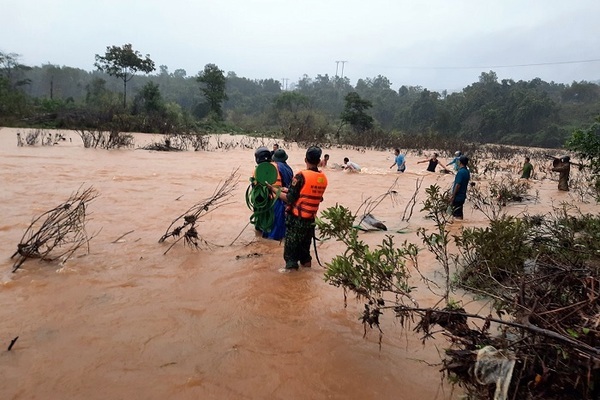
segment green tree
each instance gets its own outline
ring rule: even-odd
[[[566,143],[566,147],[577,153],[579,157],[583,159],[591,170],[594,177],[594,184],[596,191],[598,201],[600,202],[600,117],[596,117],[595,122],[586,129],[579,129],[574,131],[571,137]]]
[[[273,104],[274,115],[280,127],[284,139],[289,140],[303,140],[307,135],[311,133],[311,129],[314,123],[314,114],[311,109],[311,104],[309,98],[298,92],[294,91],[286,91],[281,93],[274,99]]]
[[[150,115],[152,114],[156,115],[165,111],[165,105],[158,85],[152,82],[148,82],[136,96],[134,100],[134,114],[143,113]]]
[[[155,63],[150,58],[148,54],[143,59],[141,54],[137,51],[133,50],[131,44],[126,44],[121,47],[115,46],[111,46],[107,47],[104,57],[96,54],[96,60],[95,65],[97,69],[115,77],[120,78],[123,82],[123,107],[126,108],[126,100],[127,84],[138,71],[149,73],[155,70]]]
[[[563,101],[577,103],[596,102],[600,97],[600,87],[596,84],[584,81],[579,82],[574,82],[568,87],[564,89],[561,96]]]
[[[196,79],[201,85],[200,89],[209,104],[209,108],[215,119],[219,121],[223,119],[222,103],[229,98],[226,93],[226,79],[223,70],[220,70],[216,64],[207,64],[202,72],[201,71]]]
[[[343,110],[344,104],[344,95],[354,90],[350,84],[348,78],[330,77],[327,75],[317,75],[317,78],[312,79],[305,75],[295,84],[296,90],[309,98],[314,108],[326,115],[330,119],[336,119]]]
[[[373,107],[371,112],[374,118],[383,129],[390,129],[394,127],[394,121],[396,114],[400,108],[398,93],[391,88],[392,84],[389,79],[379,74],[376,78],[358,79],[356,86],[356,91],[361,97],[366,98],[372,101]]]
[[[22,92],[22,87],[30,84],[30,80],[22,75],[31,68],[19,63],[18,59],[19,55],[12,53],[6,53],[0,52],[0,121],[5,121],[14,117],[19,118],[25,115],[28,111],[28,101],[27,96]]]
[[[117,105],[119,100],[116,93],[109,91],[106,87],[106,81],[101,78],[95,78],[85,86],[86,94],[85,99],[85,103],[89,108],[104,109],[108,109]]]
[[[30,79],[24,77],[25,71],[28,71],[32,68],[19,63],[18,59],[20,56],[14,53],[6,53],[0,52],[0,76],[5,78],[12,87],[15,88],[30,84]]]
[[[345,97],[345,108],[341,115],[342,122],[349,124],[356,133],[364,132],[373,129],[374,118],[365,112],[372,107],[372,103],[370,101],[362,99],[357,92],[350,92]]]
[[[430,91],[426,89],[424,89],[417,100],[413,102],[409,112],[412,129],[418,131],[425,131],[430,129],[436,124],[437,110],[437,104],[439,96],[439,93]]]

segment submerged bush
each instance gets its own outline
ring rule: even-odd
[[[582,214],[571,208],[564,206],[555,210],[552,215],[526,215],[521,219],[505,216],[491,222],[489,227],[464,229],[455,238],[460,253],[456,284],[490,300],[499,316],[508,315],[500,336],[486,338],[485,345],[491,339],[498,348],[511,348],[517,361],[510,388],[516,398],[571,399],[596,399],[600,374],[600,351],[597,347],[600,336],[598,325],[600,289],[600,217],[589,214]],[[461,379],[468,380],[469,376],[463,375]]]
[[[454,237],[456,243],[461,253],[461,268],[458,273],[459,286],[469,289],[475,288],[483,290],[488,290],[494,287],[497,282],[502,282],[508,277],[517,277],[523,274],[525,261],[534,254],[529,242],[528,224],[523,220],[509,216],[503,216],[500,218],[492,221],[488,227],[482,228],[467,228],[462,230],[461,234]]]

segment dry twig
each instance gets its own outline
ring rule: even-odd
[[[398,177],[396,179],[386,192],[374,198],[369,197],[364,200],[356,211],[355,215],[358,215],[361,209],[364,207],[364,211],[360,220],[358,224],[359,226],[367,217],[372,217],[372,213],[379,205],[383,200],[389,196],[393,204],[397,202],[397,195],[398,193],[396,189],[398,185]]]
[[[158,240],[160,244],[170,237],[177,238],[164,253],[165,254],[178,242],[183,239],[185,244],[191,247],[199,248],[200,242],[208,245],[208,242],[199,235],[197,229],[197,225],[201,216],[207,214],[224,205],[228,204],[226,200],[237,186],[239,178],[238,169],[235,169],[225,181],[217,187],[213,195],[195,204],[182,214],[173,220],[167,229],[164,235]]]
[[[86,209],[87,204],[96,198],[98,194],[94,188],[90,187],[84,190],[79,189],[76,193],[72,194],[67,201],[35,218],[25,232],[20,242],[17,246],[17,250],[10,258],[18,256],[13,266],[13,273],[29,258],[37,258],[47,261],[52,261],[63,257],[68,258],[79,248],[84,245],[88,246],[89,252],[89,242],[92,238],[88,237],[85,227]]]

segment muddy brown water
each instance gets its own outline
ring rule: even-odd
[[[279,242],[257,239],[248,223],[249,212],[243,197],[254,165],[253,148],[262,140],[221,136],[217,142],[230,143],[232,148],[197,152],[158,152],[133,149],[110,151],[84,148],[78,135],[64,130],[65,140],[54,146],[17,146],[16,129],[3,127],[0,132],[0,396],[4,399],[369,399],[457,399],[461,391],[441,382],[438,350],[446,344],[441,337],[423,346],[418,335],[404,329],[390,316],[384,316],[381,349],[377,331],[368,331],[365,337],[359,318],[364,305],[350,297],[345,308],[342,290],[323,282],[324,269],[318,266],[291,274],[280,274],[283,248]],[[326,149],[332,166],[346,156],[361,165],[363,172],[356,174],[326,168],[329,184],[321,209],[340,203],[355,211],[366,198],[384,194],[398,177],[398,202],[382,201],[374,214],[387,225],[398,244],[406,239],[420,244],[415,232],[418,227],[434,227],[419,210],[425,187],[435,183],[448,188],[454,176],[424,172],[426,164],[415,164],[421,157],[408,155],[408,173],[399,175],[388,167],[394,162],[392,152]],[[94,234],[88,255],[81,251],[64,263],[29,260],[14,274],[10,257],[32,218],[60,204],[81,187],[93,186],[101,195],[88,206],[88,233]],[[228,204],[204,216],[198,233],[214,246],[196,251],[177,243],[166,255],[162,254],[172,242],[157,243],[172,220],[196,203],[212,195],[216,187],[237,167],[241,179]],[[556,191],[556,182],[547,178],[532,181],[540,201],[512,206],[515,212],[547,212],[560,201],[578,202],[575,195]],[[283,144],[294,172],[303,168],[304,150],[293,144]],[[400,220],[420,178],[424,180],[410,223]],[[421,266],[428,277],[440,280],[439,267],[431,254],[421,255]],[[326,262],[343,250],[338,243],[328,240],[318,247],[320,259]],[[451,226],[482,226],[486,219],[466,203],[464,223]],[[425,305],[434,301],[436,297],[420,285],[414,296]],[[385,232],[372,232],[360,236],[374,246],[383,240]],[[156,136],[136,134],[136,146],[160,139]],[[14,337],[19,337],[11,352],[5,350]],[[595,211],[595,205],[580,204]]]

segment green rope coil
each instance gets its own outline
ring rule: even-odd
[[[258,182],[253,178],[250,178],[251,183],[246,190],[246,203],[248,207],[252,212],[250,217],[250,221],[255,227],[257,229],[263,232],[271,232],[275,217],[273,207],[277,197],[270,197],[270,189],[265,184]]]

